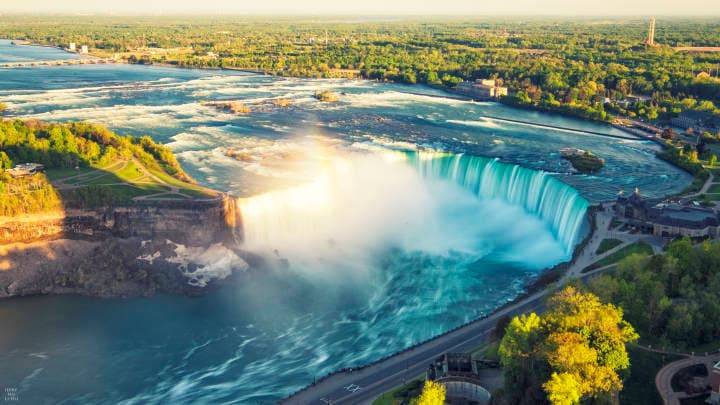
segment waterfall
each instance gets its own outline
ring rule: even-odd
[[[556,179],[547,172],[527,169],[517,165],[501,163],[497,159],[461,154],[414,152],[405,152],[406,158],[409,163],[418,169],[422,176],[452,181],[479,196],[485,198],[501,199],[513,205],[522,206],[525,210],[538,216],[549,225],[556,238],[561,241],[567,253],[571,252],[576,243],[588,205],[588,203],[575,189]]]
[[[385,151],[378,153],[353,153],[336,157],[330,160],[312,182],[239,200],[245,247],[279,251],[285,256],[306,257],[309,253],[331,257],[339,251],[358,253],[354,257],[364,257],[372,246],[400,244],[409,249],[470,252],[476,249],[471,237],[479,231],[498,232],[507,227],[513,235],[527,231],[527,240],[541,240],[553,239],[566,256],[570,254],[576,242],[588,204],[577,191],[546,173],[499,162],[495,159],[459,154]],[[516,213],[491,206],[496,202],[516,208]],[[468,210],[468,204],[482,204],[482,209]]]

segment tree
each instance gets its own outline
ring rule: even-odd
[[[633,327],[623,319],[622,309],[610,304],[603,304],[597,296],[579,291],[573,287],[567,287],[549,299],[547,313],[542,317],[533,313],[514,318],[507,327],[505,336],[501,342],[499,350],[506,375],[506,392],[517,391],[519,386],[531,391],[541,386],[549,403],[567,405],[576,404],[585,399],[606,399],[623,388],[618,372],[629,367],[629,359],[624,345],[639,338]],[[516,397],[514,403],[527,403],[532,402]]]
[[[427,380],[425,383],[422,393],[419,398],[411,402],[414,405],[443,405],[445,401],[445,387],[441,384],[433,381]]]
[[[581,393],[580,386],[574,377],[574,376],[568,373],[553,373],[550,380],[543,385],[543,386],[548,393],[548,399],[552,404],[561,405],[574,405],[580,403]]]
[[[4,151],[0,151],[0,171],[9,169],[13,167],[13,163],[12,161]]]

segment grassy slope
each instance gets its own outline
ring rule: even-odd
[[[650,255],[654,254],[651,246],[644,242],[636,242],[636,243],[629,245],[583,269],[583,273],[608,265],[616,263],[628,256],[635,254]]]
[[[596,252],[598,255],[606,252],[622,244],[622,241],[618,239],[603,239],[600,244]]]
[[[47,176],[57,185],[64,184],[75,188],[87,186],[101,186],[110,189],[113,196],[119,200],[129,200],[136,197],[149,196],[154,198],[167,199],[211,198],[215,195],[199,186],[183,182],[162,171],[145,169],[138,161],[120,159],[102,167],[96,167],[76,169],[51,169],[47,171]],[[178,194],[166,194],[171,192],[171,187],[178,187]],[[68,193],[67,189],[60,192]]]

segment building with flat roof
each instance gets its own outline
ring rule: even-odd
[[[14,177],[23,177],[33,175],[40,172],[44,171],[44,167],[42,164],[32,163],[17,164],[14,168],[7,170],[7,173]]]
[[[470,82],[468,81],[459,83],[455,89],[458,93],[480,100],[487,100],[499,98],[499,97],[508,95],[508,87],[498,86],[495,80],[487,79],[479,79],[474,82]]]
[[[618,196],[615,207],[618,216],[627,220],[628,223],[654,235],[664,237],[687,236],[694,238],[710,237],[714,238],[720,236],[720,217],[716,210],[692,205],[685,205],[675,202],[654,200],[643,198],[637,190],[629,197]]]
[[[671,122],[673,126],[684,129],[692,129],[697,132],[702,132],[706,131],[714,134],[720,131],[720,116],[712,113],[700,111],[689,110],[681,113],[676,117],[672,118]]]

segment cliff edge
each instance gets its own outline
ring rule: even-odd
[[[0,297],[61,293],[74,293],[105,297],[149,295],[159,292],[199,294],[212,285],[236,272],[245,270],[248,266],[240,256],[237,243],[241,238],[241,220],[235,199],[226,194],[214,199],[145,201],[141,200],[120,206],[89,209],[70,209],[63,211],[14,217],[0,217]]]

